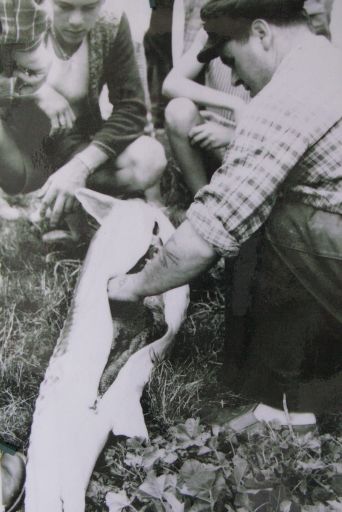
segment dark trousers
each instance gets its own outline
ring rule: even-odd
[[[284,395],[290,411],[309,411],[318,414],[327,411],[340,411],[342,404],[342,216],[318,211],[304,205],[280,205],[276,208],[264,232],[246,244],[237,260],[231,265],[230,278],[230,300],[227,307],[227,336],[225,350],[224,376],[226,383],[236,391],[249,398],[282,409]]]
[[[144,45],[147,64],[148,85],[151,99],[153,119],[156,127],[162,127],[164,123],[164,111],[167,104],[168,100],[162,93],[162,86],[165,79],[172,67],[171,33],[172,21],[172,1],[169,6],[159,6],[152,12],[150,26],[144,37]]]

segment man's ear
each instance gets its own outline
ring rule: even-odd
[[[102,224],[103,220],[108,216],[111,211],[121,200],[94,191],[86,188],[81,188],[76,191],[75,195],[78,200],[82,205],[86,212],[93,216],[97,220],[99,224]]]
[[[270,26],[267,21],[266,21],[262,19],[257,19],[252,22],[252,23],[250,31],[252,36],[253,35],[259,38],[262,45],[265,51],[269,50],[271,46],[272,36],[272,31]]]

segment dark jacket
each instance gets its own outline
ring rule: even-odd
[[[89,49],[89,72],[88,113],[78,124],[80,130],[84,130],[92,136],[93,143],[100,147],[108,156],[113,157],[120,154],[126,147],[143,134],[143,130],[146,122],[146,110],[143,90],[139,74],[128,22],[125,14],[116,16],[111,14],[99,18],[94,27],[88,35]],[[109,92],[109,100],[113,107],[113,111],[107,120],[103,121],[100,114],[99,97],[105,83]]]

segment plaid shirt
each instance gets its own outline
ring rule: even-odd
[[[47,17],[45,10],[33,0],[0,0],[0,20],[2,29],[0,37],[0,45],[17,45],[28,48],[34,45],[42,36],[46,29]]]
[[[326,39],[311,35],[285,57],[269,83],[249,104],[237,128],[235,137],[226,154],[222,166],[217,170],[208,186],[201,188],[187,214],[195,230],[222,255],[231,257],[237,254],[241,245],[267,220],[277,199],[281,195],[287,200],[300,202],[330,212],[342,214],[342,57]]]
[[[39,42],[44,34],[47,27],[47,12],[34,0],[0,0],[0,26],[1,30],[0,37],[0,106],[4,104],[9,100],[13,99],[14,95],[16,80],[12,75],[14,67],[13,52],[14,49],[23,49],[28,50],[36,46]]]

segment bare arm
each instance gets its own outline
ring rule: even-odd
[[[185,221],[176,231],[167,243],[151,262],[148,263],[142,271],[136,274],[132,274],[118,277],[110,280],[108,287],[109,297],[113,300],[135,301],[143,297],[162,293],[168,290],[182,285],[190,281],[201,273],[215,261],[217,254],[213,248],[202,238],[196,232],[189,221]]]
[[[42,198],[41,215],[45,216],[50,209],[50,222],[51,226],[57,225],[63,215],[73,212],[75,204],[75,193],[80,187],[85,187],[88,176],[98,167],[108,159],[108,155],[95,145],[91,143],[86,148],[76,155],[64,165],[52,174],[43,187],[40,192]]]
[[[175,0],[173,5],[172,24],[172,55],[173,65],[176,65],[181,58],[183,53],[184,39],[185,13],[184,0]]]
[[[245,106],[245,102],[240,98],[225,93],[197,83],[194,80],[203,68],[203,64],[199,63],[197,59],[197,55],[204,45],[207,39],[207,34],[202,28],[198,33],[191,47],[186,54],[182,56],[166,78],[163,85],[163,94],[171,98],[182,97],[188,98],[200,105],[214,107],[231,109],[238,113]]]

